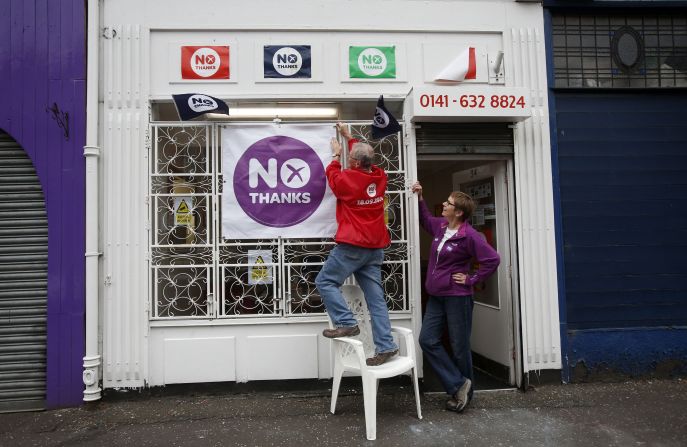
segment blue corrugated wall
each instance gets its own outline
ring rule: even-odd
[[[554,156],[557,156],[561,236],[565,282],[564,300],[567,329],[567,364],[573,380],[599,372],[618,372],[631,375],[687,372],[687,93],[678,90],[670,92],[555,92]]]

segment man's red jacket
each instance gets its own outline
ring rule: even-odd
[[[330,187],[337,199],[336,214],[338,228],[335,238],[336,243],[343,243],[368,248],[383,248],[389,245],[390,238],[385,221],[384,204],[384,199],[387,183],[387,176],[384,170],[375,165],[371,166],[371,173],[358,169],[348,169],[342,170],[342,165],[338,160],[334,160],[326,167],[326,175]],[[350,149],[356,140],[349,140]]]

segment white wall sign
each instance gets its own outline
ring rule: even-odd
[[[222,198],[222,234],[224,238],[246,239],[287,237],[296,238],[324,238],[333,237],[336,231],[335,208],[336,200],[327,183],[324,167],[331,161],[330,139],[335,136],[334,126],[330,124],[231,124],[222,127],[222,158],[224,173],[224,186]]]
[[[519,121],[530,117],[531,113],[530,99],[526,88],[510,88],[502,87],[457,85],[459,86],[446,86],[416,87],[410,92],[409,99],[412,103],[412,121],[419,121],[457,121],[463,118],[473,121]]]

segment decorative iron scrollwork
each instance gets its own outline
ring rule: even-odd
[[[303,239],[227,240],[221,237],[221,197],[224,192],[220,148],[214,142],[219,141],[219,127],[208,124],[180,124],[171,125],[154,125],[151,129],[150,189],[151,237],[150,259],[153,279],[152,292],[155,309],[153,316],[160,319],[195,318],[287,317],[325,314],[325,307],[315,285],[315,279],[335,243],[332,239]],[[376,163],[386,170],[389,180],[387,191],[385,216],[393,243],[385,251],[385,260],[382,270],[384,292],[390,311],[409,311],[407,287],[408,243],[404,228],[406,224],[406,177],[401,142],[398,134],[372,142],[369,125],[353,125],[352,136],[372,143],[377,155]]]

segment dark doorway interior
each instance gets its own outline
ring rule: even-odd
[[[423,185],[424,197],[430,209],[438,216],[441,212],[440,205],[453,190],[453,173],[479,166],[491,160],[479,159],[457,155],[448,157],[444,156],[435,158],[429,157],[421,158],[418,162],[418,179]],[[474,352],[473,359],[476,390],[489,390],[509,388],[513,387],[509,382],[509,368]],[[424,374],[423,385],[424,391],[435,392],[440,392],[444,391],[438,378],[425,357],[423,362],[424,368]],[[425,231],[420,229],[421,278],[424,285],[431,239]],[[428,298],[423,285],[422,292],[422,315]],[[446,333],[444,339],[445,346],[450,350]]]

